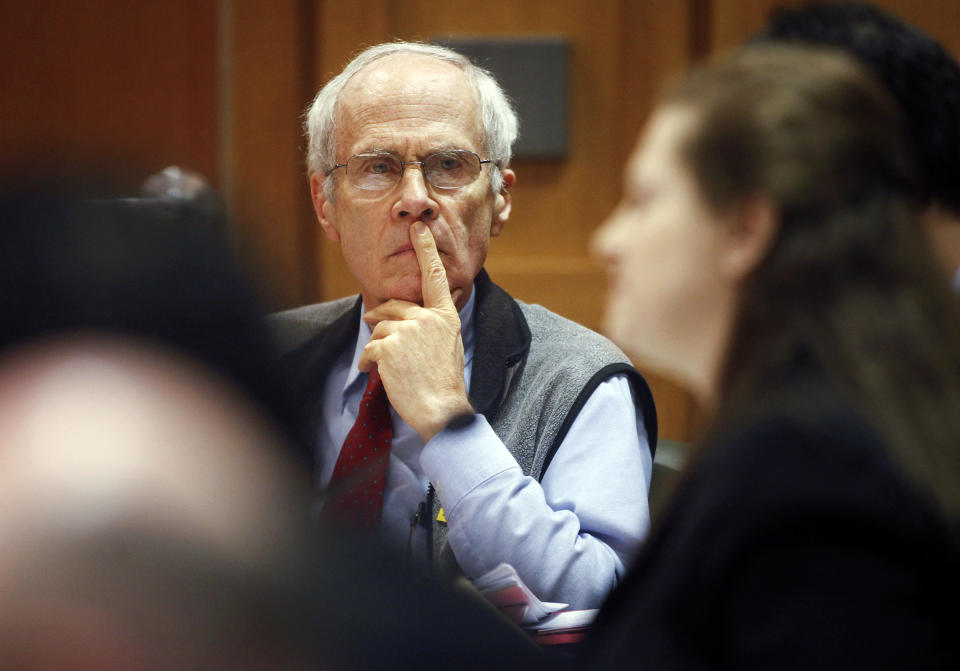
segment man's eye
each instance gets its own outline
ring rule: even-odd
[[[384,174],[390,172],[391,167],[389,162],[383,161],[376,161],[368,164],[367,168],[367,172],[378,174]]]
[[[446,154],[442,155],[438,155],[432,162],[432,169],[443,172],[458,172],[464,168],[464,162],[459,156],[452,154]]]

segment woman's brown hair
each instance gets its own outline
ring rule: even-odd
[[[728,212],[755,195],[768,199],[775,207],[777,231],[768,253],[740,287],[739,306],[722,373],[718,421],[744,412],[761,397],[765,383],[788,370],[799,354],[808,358],[851,398],[888,447],[895,461],[952,515],[960,515],[960,323],[954,294],[927,247],[926,237],[915,215],[916,178],[896,106],[881,87],[851,59],[829,50],[778,46],[749,47],[692,73],[666,96],[664,103],[694,110],[698,120],[681,151],[705,201],[715,212]]]

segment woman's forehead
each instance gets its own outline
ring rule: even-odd
[[[628,174],[638,176],[651,171],[657,171],[667,167],[681,167],[679,152],[694,126],[697,117],[691,108],[672,105],[666,105],[655,110],[628,161]]]

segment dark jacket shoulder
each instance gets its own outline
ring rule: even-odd
[[[630,660],[650,662],[652,668],[936,668],[957,654],[957,645],[940,613],[958,595],[955,568],[958,556],[955,530],[921,490],[908,480],[889,454],[883,440],[847,398],[823,381],[813,381],[772,393],[748,413],[712,431],[675,492],[674,498],[628,575],[601,610],[593,643],[600,668],[619,668]]]
[[[358,296],[351,296],[327,302],[312,304],[274,313],[268,316],[268,325],[273,329],[281,354],[288,354],[321,333],[353,308],[357,308]]]

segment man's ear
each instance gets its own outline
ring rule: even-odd
[[[500,191],[496,196],[494,218],[491,228],[491,237],[495,237],[499,236],[510,215],[511,207],[511,195],[509,191],[515,183],[516,177],[515,172],[509,169],[504,169],[500,171],[504,183]]]
[[[779,224],[777,208],[768,197],[756,195],[747,198],[730,212],[726,227],[725,246],[722,262],[722,270],[732,282],[740,282],[752,273],[767,255],[775,240],[779,229]]]
[[[332,217],[333,203],[327,198],[324,186],[326,178],[318,173],[311,173],[309,180],[312,203],[319,223],[324,232],[331,241],[340,243],[340,233]]]

